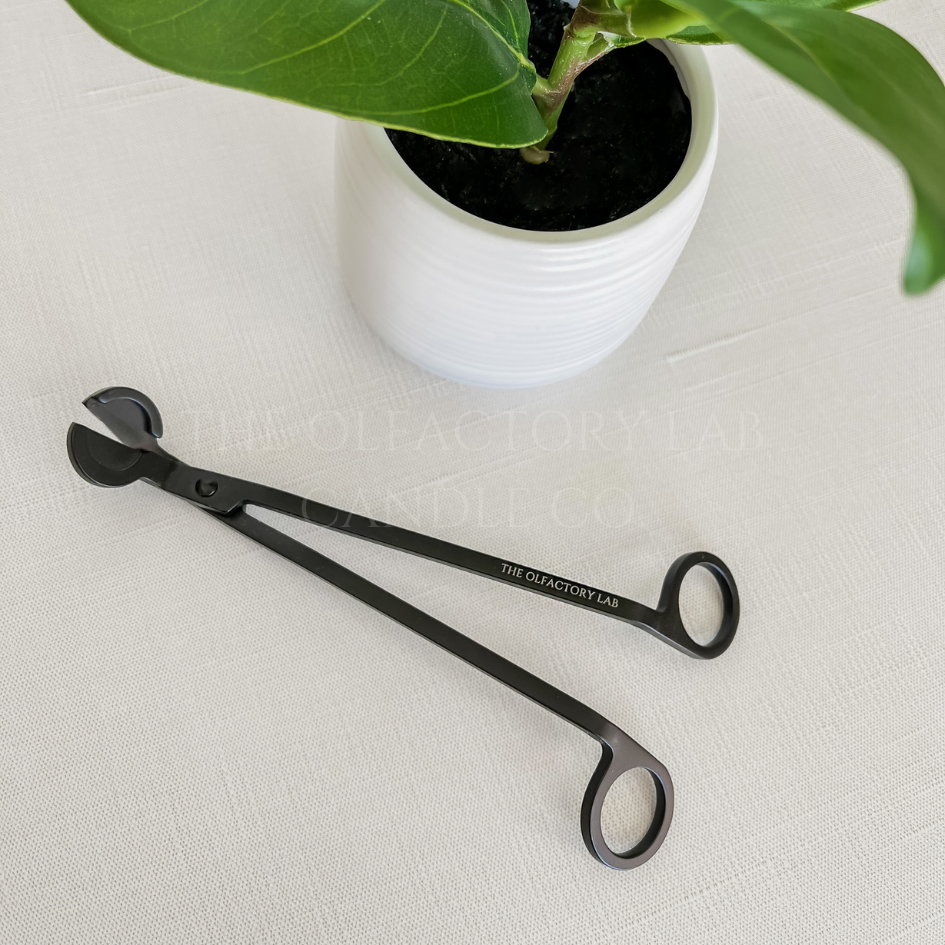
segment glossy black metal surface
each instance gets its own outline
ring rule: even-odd
[[[601,744],[602,757],[589,783],[582,808],[581,825],[585,843],[592,854],[604,864],[622,870],[634,868],[650,858],[666,837],[673,811],[673,786],[668,772],[663,765],[619,728],[577,700],[382,588],[246,513],[246,506],[255,505],[364,538],[575,604],[640,626],[688,654],[706,659],[720,654],[730,643],[738,623],[738,594],[730,573],[721,561],[704,551],[680,557],[670,568],[656,609],[530,568],[346,512],[275,489],[187,465],[164,451],[156,440],[162,433],[161,415],[149,397],[128,388],[108,388],[85,400],[86,406],[121,440],[121,444],[76,423],[70,427],[67,439],[69,457],[78,474],[94,485],[116,487],[142,480],[189,501],[220,521],[290,560],[440,646],[586,732]],[[645,837],[632,850],[619,854],[607,847],[601,828],[601,810],[608,790],[621,774],[635,767],[647,768],[653,779],[657,799],[654,819]],[[725,613],[719,633],[708,647],[692,642],[679,617],[678,592],[686,572],[697,564],[711,569],[722,592]]]

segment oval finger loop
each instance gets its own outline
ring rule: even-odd
[[[630,870],[642,865],[656,853],[668,833],[673,813],[674,797],[672,781],[666,767],[621,731],[620,737],[610,742],[602,742],[602,757],[588,785],[582,809],[582,832],[587,848],[595,858],[605,865],[617,870]],[[621,853],[611,849],[604,836],[601,817],[607,794],[621,776],[634,768],[644,768],[651,776],[655,790],[655,808],[651,823],[641,840],[629,850]]]
[[[690,655],[702,659],[712,659],[722,654],[731,644],[738,626],[740,611],[739,595],[732,571],[720,558],[708,552],[693,552],[680,557],[671,566],[665,578],[658,609],[661,616],[659,632],[674,645]],[[715,579],[721,594],[722,614],[718,630],[710,642],[704,645],[696,641],[685,626],[680,613],[680,594],[684,579],[691,569],[698,566],[705,568]]]

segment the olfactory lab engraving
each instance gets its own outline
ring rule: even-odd
[[[502,574],[541,586],[546,586],[592,603],[598,603],[613,608],[617,608],[619,604],[619,598],[583,585],[564,580],[542,572],[528,569],[518,565],[502,562],[500,566]]]

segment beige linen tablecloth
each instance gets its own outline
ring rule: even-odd
[[[602,365],[571,382],[529,392],[476,391],[429,376],[385,349],[353,315],[338,278],[332,199],[333,117],[168,75],[131,59],[91,32],[61,0],[0,0],[0,930],[3,943],[582,943],[929,943],[945,942],[945,650],[944,646],[945,290],[906,301],[897,288],[911,211],[901,177],[878,149],[736,49],[709,49],[722,105],[720,158],[704,212],[672,279],[636,334]],[[328,552],[588,703],[628,731],[670,768],[677,788],[677,816],[663,850],[641,870],[618,875],[588,857],[579,832],[580,799],[598,753],[593,741],[377,614],[155,489],[96,490],[76,477],[66,458],[65,432],[86,394],[115,383],[144,389],[163,409],[168,449],[195,463],[292,490],[654,604],[667,565],[682,551],[713,550],[736,571],[744,616],[734,647],[716,663],[698,664],[629,626],[340,536],[289,526]],[[935,0],[898,0],[874,10],[945,70],[945,16]],[[607,816],[611,831],[629,837],[642,813],[628,794]]]

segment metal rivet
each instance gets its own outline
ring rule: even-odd
[[[218,484],[212,481],[198,480],[195,486],[195,490],[198,495],[202,497],[210,497],[218,490]]]

